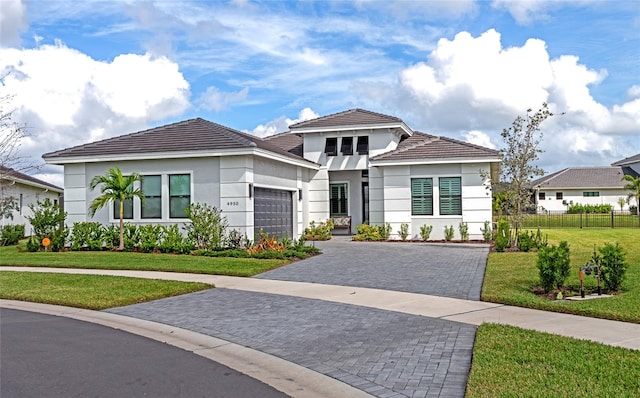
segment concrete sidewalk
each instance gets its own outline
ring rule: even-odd
[[[209,283],[221,288],[307,298],[380,309],[476,325],[486,322],[505,324],[533,330],[598,342],[610,345],[640,350],[640,324],[629,323],[515,307],[498,304],[377,289],[310,283],[210,275],[141,271],[21,267],[3,267],[0,271],[43,272],[84,274],[95,275],[112,275],[152,279],[173,280]]]

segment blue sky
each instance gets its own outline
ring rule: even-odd
[[[640,4],[636,1],[296,1],[168,1],[146,2],[122,1],[35,1],[1,0],[0,62],[4,94],[14,95],[11,106],[16,120],[29,126],[32,137],[21,146],[24,155],[38,159],[42,153],[197,116],[261,136],[285,130],[293,122],[358,107],[400,117],[414,129],[498,148],[502,146],[499,133],[528,108],[537,108],[546,100],[554,111],[567,113],[545,122],[541,166],[549,173],[568,166],[605,165],[640,152]],[[48,165],[39,174],[61,184],[60,168]]]

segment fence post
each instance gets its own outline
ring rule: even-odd
[[[614,226],[614,212],[612,209],[611,216],[611,227],[613,230]]]
[[[583,220],[582,219],[583,214],[581,211],[580,216],[579,220],[580,220],[579,224],[579,228],[582,229],[582,224]]]

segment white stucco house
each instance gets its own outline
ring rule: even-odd
[[[615,162],[610,165],[616,167],[621,167],[626,174],[630,174],[635,171],[636,175],[640,175],[640,153]]]
[[[38,200],[50,199],[54,203],[61,204],[63,189],[59,187],[31,176],[7,167],[0,166],[0,199],[11,198],[17,205],[17,209],[13,210],[10,217],[0,217],[0,227],[6,225],[15,225],[24,224],[26,234],[29,235],[31,230],[31,225],[28,219],[32,214],[29,205],[36,204]]]
[[[611,166],[599,167],[570,167],[548,175],[533,181],[532,183],[538,213],[549,211],[567,211],[569,204],[588,204],[593,205],[610,204],[614,210],[626,210],[635,202],[625,203],[622,209],[619,204],[619,198],[627,198],[629,192],[623,188],[627,181],[622,180],[624,175],[631,175],[636,177],[640,174],[631,167],[623,166],[617,166],[618,161]],[[636,165],[640,171],[640,155]]]
[[[64,165],[65,210],[68,214],[68,223],[91,220],[87,212],[88,206],[100,192],[88,190],[89,181],[96,175],[104,174],[109,167],[119,166],[124,173],[137,172],[145,176],[141,186],[147,198],[143,205],[138,201],[126,204],[126,220],[133,223],[173,224],[186,222],[184,210],[189,203],[203,202],[220,208],[231,227],[252,238],[261,230],[281,236],[299,237],[311,221],[324,221],[332,217],[351,217],[350,233],[355,233],[355,227],[363,223],[377,225],[390,222],[395,238],[402,222],[409,224],[411,237],[418,237],[421,224],[433,225],[432,239],[442,239],[445,225],[453,225],[457,229],[460,222],[468,222],[471,239],[480,238],[483,222],[491,220],[491,188],[480,172],[497,172],[500,161],[498,151],[444,137],[439,137],[414,131],[399,118],[359,109],[354,109],[291,125],[288,132],[262,139],[221,125],[198,118],[57,151],[43,155],[46,163]],[[118,221],[112,206],[96,213],[94,219],[106,224]]]

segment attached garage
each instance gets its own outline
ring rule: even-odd
[[[271,236],[275,236],[282,238],[286,236],[293,237],[293,196],[291,191],[273,189],[256,187],[254,190],[254,228],[256,239],[261,230]]]

